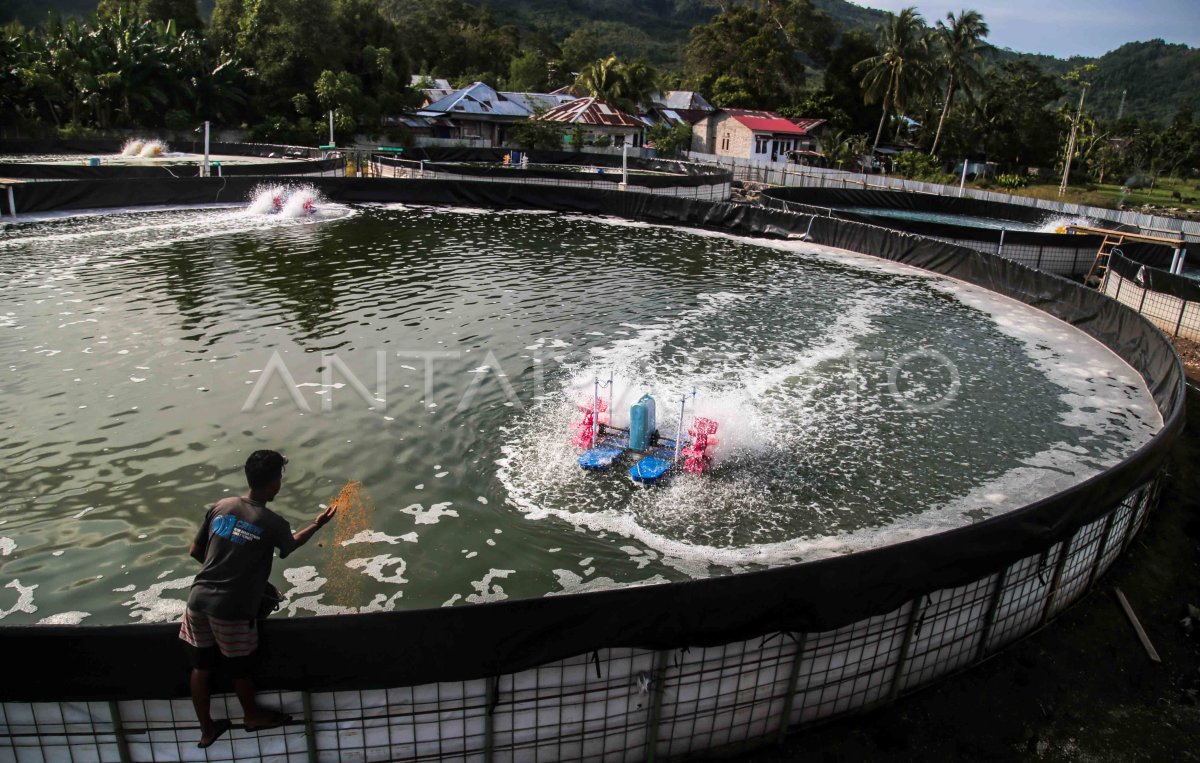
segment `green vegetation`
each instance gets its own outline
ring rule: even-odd
[[[0,35],[0,135],[81,135],[107,129],[168,128],[182,133],[209,119],[221,127],[244,127],[256,139],[308,143],[324,140],[327,112],[335,111],[338,134],[359,133],[398,142],[410,136],[402,129],[381,137],[381,117],[419,106],[423,96],[409,86],[411,71],[448,79],[457,87],[479,79],[504,90],[541,91],[567,86],[632,112],[666,89],[696,89],[716,106],[770,109],[791,117],[825,117],[830,131],[823,141],[828,165],[857,170],[866,146],[888,142],[908,149],[891,170],[922,180],[940,180],[964,158],[994,162],[1009,188],[1028,178],[1060,178],[1069,153],[1071,182],[1086,186],[1121,188],[1131,176],[1192,178],[1200,169],[1200,124],[1180,98],[1200,87],[1200,51],[1161,43],[1131,43],[1093,62],[1011,54],[986,45],[987,23],[980,13],[967,9],[929,26],[914,7],[893,15],[848,6],[840,0],[577,0],[496,0],[488,4],[450,0],[213,0],[208,21],[191,0],[101,0],[91,17],[61,19],[53,11],[33,27],[9,23]],[[511,133],[521,145],[562,145],[563,133],[527,124]],[[662,151],[679,150],[683,137],[664,128],[651,137]],[[1131,89],[1121,120],[1112,111],[1116,82]],[[1173,79],[1136,89],[1132,81],[1158,78],[1160,68]],[[584,139],[572,133],[566,143],[580,148]],[[1061,75],[1086,70],[1086,82]]]
[[[1132,189],[1116,184],[1089,184],[1069,187],[1065,195],[1058,196],[1058,184],[1042,184],[1018,186],[1010,191],[1018,195],[1055,200],[1106,208],[1139,208],[1145,205],[1152,205],[1161,209],[1200,210],[1200,186],[1195,179],[1171,178],[1159,178],[1154,188]],[[1000,185],[1000,177],[995,184]]]
[[[661,122],[651,127],[647,132],[647,142],[653,144],[659,157],[671,158],[679,156],[690,144],[692,133],[691,125],[679,124],[671,126]]]
[[[904,8],[898,15],[891,15],[879,29],[879,53],[854,65],[853,73],[861,75],[865,102],[882,101],[882,112],[872,147],[873,152],[880,143],[886,121],[892,109],[902,112],[928,81],[931,73],[929,58],[929,39],[924,33],[924,20],[914,7]]]

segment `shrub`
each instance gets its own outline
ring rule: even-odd
[[[526,120],[512,126],[508,132],[507,142],[530,150],[556,150],[562,147],[564,130],[560,123],[540,120]]]
[[[947,174],[943,172],[941,164],[939,160],[921,152],[911,151],[895,156],[892,163],[894,172],[910,179],[931,182],[943,182]]]
[[[1014,173],[1005,173],[997,176],[995,180],[996,185],[1001,188],[1012,190],[1023,188],[1028,185],[1028,178],[1024,176]]]

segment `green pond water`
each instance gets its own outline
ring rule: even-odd
[[[167,621],[179,617],[195,567],[186,548],[209,502],[244,489],[241,463],[257,448],[281,449],[291,460],[275,510],[300,528],[350,479],[361,480],[376,508],[364,529],[335,546],[335,526],[274,568],[273,579],[287,598],[286,615],[444,606],[718,575],[846,553],[979,521],[1074,484],[1128,454],[1162,425],[1148,394],[1129,367],[1073,329],[1027,308],[944,279],[817,247],[562,215],[318,203],[316,216],[268,214],[262,197],[239,207],[147,210],[12,222],[0,232],[0,448],[5,464],[0,481],[0,623]],[[571,428],[597,377],[615,378],[615,422],[642,393],[655,394],[663,433],[674,434],[681,396],[687,395],[686,421],[699,414],[719,422],[716,464],[703,476],[679,474],[652,490],[635,486],[623,473],[584,473],[576,467]]]

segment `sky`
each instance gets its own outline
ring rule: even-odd
[[[1200,0],[956,0],[851,0],[858,5],[896,12],[906,7],[916,6],[930,26],[950,12],[957,14],[965,8],[980,11],[991,30],[987,40],[995,46],[1020,52],[1041,53],[1067,58],[1074,55],[1099,56],[1126,43],[1161,38],[1168,42],[1200,47]]]

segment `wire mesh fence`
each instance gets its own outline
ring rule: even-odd
[[[630,175],[627,184],[616,179],[622,177],[619,168],[607,167],[583,167],[579,178],[566,178],[526,175],[516,168],[494,176],[458,173],[448,170],[446,166],[424,161],[398,159],[390,157],[385,161],[377,161],[373,156],[369,166],[369,174],[374,177],[410,179],[424,179],[502,183],[610,190],[624,190],[632,192],[679,197],[708,201],[728,201],[731,196],[731,183],[726,175],[714,175],[711,183],[696,184],[693,175],[689,184],[669,185],[657,187],[638,184],[636,175]],[[604,170],[603,175],[596,170]]]
[[[205,751],[194,746],[200,731],[188,699],[141,699],[101,702],[0,702],[0,759],[18,761],[307,761],[384,760],[543,761],[574,760],[621,761],[680,756],[721,747],[774,739],[794,728],[879,705],[968,666],[1038,628],[1088,591],[1141,527],[1157,496],[1157,480],[1136,488],[1110,511],[1041,551],[964,585],[928,592],[890,611],[821,633],[775,633],[719,646],[663,649],[609,648],[490,678],[358,691],[264,692],[262,701],[293,715],[285,727],[253,734],[236,727]],[[214,697],[213,717],[237,717],[237,702],[229,695]]]
[[[1024,205],[1067,216],[1089,217],[1147,230],[1178,232],[1194,241],[1200,240],[1200,220],[1167,217],[1134,210],[1116,210],[1008,194],[1003,192],[930,183],[883,175],[852,172],[794,164],[690,152],[689,159],[728,168],[733,172],[735,180],[773,185],[847,189],[888,190],[944,196],[965,197],[1000,203]]]
[[[1078,279],[1087,274],[1096,256],[1096,243],[1090,239],[1074,236],[1054,236],[1060,243],[1051,244],[1043,243],[1032,244],[1016,241],[1009,237],[1010,231],[999,229],[993,231],[980,230],[977,236],[971,239],[931,235],[924,237],[969,248],[1003,257],[1041,271]],[[839,210],[764,196],[760,201],[764,207],[802,214],[840,219]]]
[[[1185,291],[1175,294],[1156,290],[1152,284],[1146,283],[1145,275],[1146,270],[1135,263],[1122,263],[1125,267],[1118,267],[1114,257],[1114,265],[1109,267],[1101,284],[1101,291],[1105,294],[1135,310],[1153,323],[1171,338],[1200,342],[1200,299],[1190,299]],[[1200,293],[1200,284],[1196,284],[1195,291]]]

